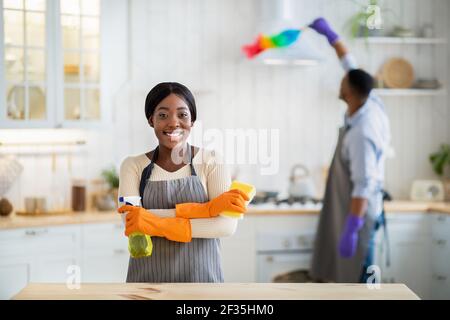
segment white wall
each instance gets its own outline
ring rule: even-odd
[[[336,130],[341,123],[344,106],[337,98],[339,84],[343,73],[332,50],[323,38],[316,41],[328,60],[317,68],[295,68],[252,65],[243,59],[239,46],[253,40],[258,31],[257,26],[261,1],[180,0],[160,1],[134,0],[132,5],[133,81],[132,115],[128,114],[128,120],[138,125],[127,135],[133,139],[128,152],[136,153],[149,148],[148,143],[153,142],[143,116],[144,97],[153,85],[161,81],[180,81],[195,90],[211,92],[207,94],[197,94],[199,117],[207,128],[279,128],[281,141],[280,156],[281,160],[280,173],[276,176],[259,176],[256,169],[250,178],[261,188],[278,188],[286,190],[290,167],[295,163],[303,163],[320,172],[320,167],[329,163],[336,141]],[[391,120],[395,158],[387,160],[387,187],[396,197],[407,197],[412,179],[433,177],[427,155],[450,138],[450,113],[447,97],[386,97],[385,101]],[[404,56],[412,62],[419,77],[437,76],[444,82],[448,76],[448,54],[443,46],[410,46],[388,45],[366,47],[360,44],[348,42],[363,67],[374,73],[386,58],[393,56]],[[419,27],[426,23],[433,23],[438,36],[448,37],[449,2],[445,0],[422,1],[397,0],[384,2],[397,15],[385,14],[386,27],[390,28],[395,24],[401,24],[419,31]],[[354,2],[347,0],[323,0],[319,1],[294,1],[296,11],[294,15],[301,25],[321,15],[327,17],[340,33],[351,12],[355,10]]]
[[[130,22],[131,36],[127,44],[124,34],[127,26],[126,4],[120,0],[108,1],[109,23],[114,31],[103,31],[112,42],[106,42],[112,51],[103,57],[107,71],[104,93],[111,127],[100,132],[84,133],[89,141],[86,154],[79,157],[80,176],[92,177],[108,163],[119,164],[125,155],[141,153],[155,147],[156,140],[144,117],[144,102],[146,94],[157,83],[163,81],[177,81],[185,84],[195,92],[200,118],[204,128],[253,128],[280,129],[280,172],[275,176],[261,176],[256,166],[243,167],[240,178],[255,183],[259,189],[274,189],[286,191],[291,166],[296,163],[303,163],[312,169],[316,177],[320,176],[321,168],[330,162],[345,107],[337,98],[340,79],[344,74],[332,50],[324,39],[318,37],[316,43],[328,60],[315,68],[296,68],[255,65],[247,62],[240,52],[241,45],[253,40],[259,32],[257,28],[260,4],[259,0],[131,0]],[[391,121],[395,157],[387,161],[386,187],[397,198],[407,198],[412,179],[434,177],[427,156],[442,143],[450,141],[450,106],[447,96],[439,97],[388,97],[384,98]],[[443,82],[448,80],[450,56],[445,46],[409,46],[389,45],[368,47],[347,41],[362,66],[372,72],[376,71],[384,59],[395,55],[406,56],[413,64],[419,77],[438,76]],[[387,27],[398,24],[416,28],[427,22],[434,24],[437,35],[450,39],[449,27],[450,5],[448,0],[390,0],[385,2],[398,16],[387,16]],[[349,0],[295,0],[295,16],[301,26],[319,16],[325,16],[339,33],[344,34],[343,29],[346,20],[355,9],[354,2]],[[20,181],[21,188],[15,185],[9,197],[18,201],[24,194],[23,189],[34,179],[25,174]],[[49,165],[42,167],[49,172]],[[49,157],[43,162],[50,163]]]

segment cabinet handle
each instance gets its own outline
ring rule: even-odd
[[[290,248],[291,246],[291,242],[288,240],[284,240],[283,243],[283,247],[286,248]]]
[[[275,261],[274,260],[273,256],[268,256],[266,259],[266,261],[271,262]]]
[[[446,276],[438,275],[433,275],[433,279],[439,281],[446,281],[447,279],[447,277]]]
[[[440,222],[444,222],[446,219],[447,218],[443,215],[441,215],[437,217],[437,220]]]
[[[36,236],[48,233],[48,230],[46,229],[42,230],[26,230],[25,233],[26,236]]]
[[[113,252],[115,254],[125,254],[125,250],[123,249],[114,249]]]
[[[446,245],[447,241],[443,239],[438,239],[434,240],[434,243],[439,246],[443,246]]]
[[[306,246],[307,245],[307,241],[306,237],[302,236],[299,236],[298,239],[298,244],[302,246]]]

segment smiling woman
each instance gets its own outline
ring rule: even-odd
[[[126,158],[121,165],[119,189],[119,196],[141,196],[143,207],[123,206],[118,211],[122,213],[127,212],[125,235],[140,232],[152,236],[153,252],[151,256],[136,258],[130,257],[127,282],[224,282],[220,256],[220,242],[219,238],[232,235],[236,228],[237,220],[219,216],[222,211],[246,212],[245,201],[249,200],[247,195],[237,190],[227,191],[231,183],[230,174],[222,160],[212,151],[202,150],[186,143],[197,116],[195,100],[189,89],[178,83],[160,83],[151,90],[147,96],[145,104],[145,115],[159,142],[155,149],[145,154]]]

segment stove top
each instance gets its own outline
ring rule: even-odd
[[[249,207],[253,208],[270,210],[285,209],[309,209],[320,210],[322,207],[322,201],[323,200],[309,197],[291,197],[284,199],[277,199],[273,198],[262,201],[252,201],[249,205]]]
[[[310,204],[317,204],[322,203],[322,200],[316,198],[304,196],[305,197],[290,197],[285,199],[277,200],[276,199],[276,203],[277,205],[281,204],[286,203],[290,205],[297,204],[303,204],[301,205]]]

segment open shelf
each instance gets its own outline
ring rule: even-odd
[[[361,37],[356,39],[357,42],[373,44],[446,44],[448,39],[442,38],[432,38],[410,37],[371,37],[363,38]]]
[[[384,89],[386,88],[381,89],[377,88],[378,89],[374,89],[374,93],[375,93],[380,96],[442,96],[447,94],[447,93],[446,89]]]

